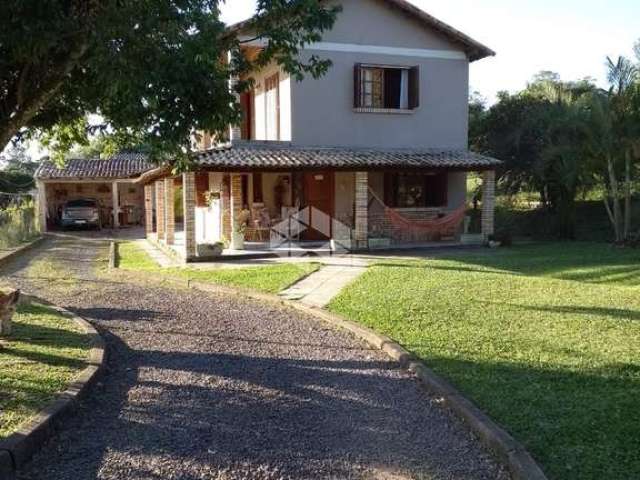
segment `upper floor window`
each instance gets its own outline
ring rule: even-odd
[[[377,110],[381,109],[390,110],[411,110],[419,107],[419,67],[394,67],[360,64],[356,64],[354,71],[354,108]]]

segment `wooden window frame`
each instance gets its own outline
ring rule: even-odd
[[[420,106],[420,66],[381,65],[357,63],[354,67],[354,109],[359,112],[390,113],[411,113]],[[390,107],[387,101],[385,91],[389,89],[388,83],[385,77],[384,72],[390,70],[403,70],[408,72],[407,81],[407,108],[395,107]],[[380,72],[380,78],[378,82],[367,79],[366,71]],[[377,102],[373,101],[375,85],[378,85],[378,91],[379,97]],[[368,93],[367,85],[371,84],[371,93]],[[372,102],[367,102],[367,96],[372,96]]]
[[[402,172],[385,172],[384,177],[384,197],[386,206],[391,208],[404,209],[436,209],[443,208],[448,206],[448,180],[449,176],[448,172],[428,173]],[[399,196],[400,184],[401,179],[407,177],[414,179],[422,177],[422,181],[424,196],[420,204],[412,206],[401,204]],[[430,194],[435,191],[436,201],[430,201]],[[434,177],[439,184],[430,184]]]

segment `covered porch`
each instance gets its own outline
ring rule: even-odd
[[[493,233],[495,196],[495,160],[469,153],[449,154],[447,161],[438,156],[429,164],[425,152],[419,157],[420,165],[383,164],[390,154],[367,151],[367,162],[357,165],[335,157],[347,151],[331,149],[298,149],[288,146],[276,149],[272,146],[245,146],[211,151],[200,155],[197,171],[154,179],[145,184],[145,209],[147,236],[186,262],[253,257],[319,255],[342,252],[458,245],[471,236],[466,219],[468,172],[478,172],[482,179],[481,220],[473,237],[481,244]],[[352,159],[363,151],[349,151]],[[310,154],[316,155],[316,161],[311,161]]]

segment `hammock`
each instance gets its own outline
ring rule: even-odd
[[[431,219],[422,219],[418,220],[409,218],[403,215],[394,209],[387,207],[375,193],[370,188],[370,193],[374,199],[378,201],[384,208],[385,217],[394,229],[403,232],[409,232],[413,234],[425,234],[445,236],[446,235],[453,235],[460,226],[464,219],[466,212],[466,204],[463,203],[458,209],[446,215]]]

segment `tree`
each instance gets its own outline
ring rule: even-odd
[[[38,166],[38,162],[33,161],[24,148],[20,146],[10,148],[0,156],[0,192],[17,193],[29,190],[34,187],[33,176]]]
[[[67,151],[73,144],[86,142],[88,135],[99,130],[107,133],[124,145],[142,143],[149,145],[155,155],[186,158],[192,133],[197,129],[221,134],[240,114],[234,94],[229,87],[230,78],[243,77],[234,85],[237,92],[251,85],[245,78],[255,68],[276,61],[295,78],[322,75],[331,64],[314,55],[303,61],[297,56],[302,46],[320,40],[322,33],[333,25],[339,9],[314,0],[258,0],[255,18],[245,25],[255,39],[266,41],[266,46],[257,56],[249,58],[241,53],[241,40],[219,20],[219,0],[11,0],[0,2],[0,149],[13,138],[45,133],[56,148]],[[88,114],[99,114],[105,123],[91,127],[86,120]],[[233,52],[230,62],[225,61],[228,52]]]

